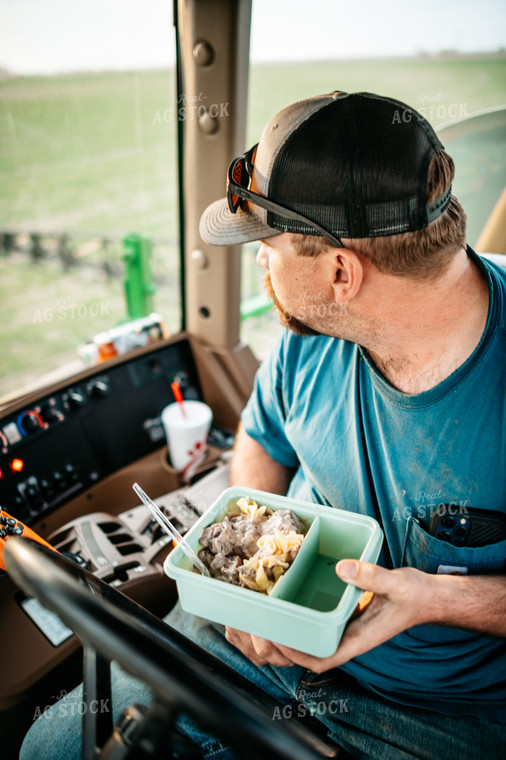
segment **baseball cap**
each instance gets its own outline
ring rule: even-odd
[[[201,217],[200,232],[203,241],[216,245],[233,245],[263,239],[286,232],[314,235],[328,233],[327,237],[338,246],[340,237],[353,238],[386,236],[422,229],[444,212],[451,200],[451,186],[431,203],[427,203],[427,177],[432,158],[443,147],[431,126],[420,113],[400,101],[365,92],[349,94],[338,91],[300,101],[283,109],[266,123],[259,144],[231,163],[228,174],[227,197],[210,205]]]

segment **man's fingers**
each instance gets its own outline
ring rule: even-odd
[[[259,637],[252,635],[251,640],[254,648],[258,656],[270,664],[280,667],[290,666],[294,663],[283,655],[276,645]]]
[[[254,648],[249,635],[232,628],[226,627],[225,634],[227,641],[238,649],[249,659],[257,665],[263,665],[267,662],[259,656]]]
[[[397,596],[402,596],[408,592],[409,582],[407,577],[396,571],[386,569],[368,562],[346,559],[338,562],[336,566],[336,573],[343,580],[359,588],[387,596],[394,594]]]
[[[331,658],[319,658],[284,646],[280,646],[280,650],[286,657],[290,659],[291,663],[304,667],[315,673],[321,673],[325,672],[333,667]]]
[[[274,644],[259,637],[248,634],[226,626],[225,634],[227,641],[237,648],[249,659],[257,665],[271,664],[280,667],[292,666],[293,662],[283,655],[278,648]]]

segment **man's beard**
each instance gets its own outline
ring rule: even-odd
[[[279,319],[282,325],[288,328],[298,335],[309,336],[321,335],[321,333],[313,329],[283,308],[277,297],[273,288],[270,276],[270,272],[267,271],[264,278],[264,287],[268,296],[273,302],[277,310]]]
[[[367,349],[377,344],[379,334],[377,326],[362,318],[347,304],[337,307],[337,303],[331,302],[327,303],[321,298],[315,299],[308,295],[308,302],[300,305],[300,314],[313,314],[322,311],[322,316],[318,313],[313,321],[314,327],[310,326],[283,308],[274,291],[271,280],[270,274],[267,270],[264,279],[264,287],[268,296],[274,302],[281,324],[300,336],[315,336],[322,335],[345,340],[361,345]]]

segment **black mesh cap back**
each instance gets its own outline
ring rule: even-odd
[[[427,226],[427,178],[429,165],[434,155],[442,146],[431,126],[419,113],[398,101],[367,93],[358,93],[338,97],[314,113],[291,133],[277,155],[269,178],[268,197],[312,219],[337,236],[352,238],[382,236],[417,230]],[[315,234],[312,227],[268,213],[267,223],[281,231]]]

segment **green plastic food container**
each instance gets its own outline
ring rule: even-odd
[[[234,508],[239,498],[246,497],[273,509],[291,509],[307,526],[308,530],[293,564],[278,580],[269,596],[216,579],[203,576],[192,567],[191,561],[179,547],[174,548],[164,562],[165,573],[176,581],[181,606],[185,611],[207,619],[319,657],[327,657],[335,652],[346,624],[357,604],[363,591],[340,580],[335,573],[335,563],[344,558],[355,558],[375,563],[379,555],[384,534],[377,521],[369,516],[296,500],[244,487],[233,487],[225,490],[217,500],[199,519],[186,534],[186,540],[196,553],[202,548],[199,541],[203,529],[212,523],[220,521]]]

